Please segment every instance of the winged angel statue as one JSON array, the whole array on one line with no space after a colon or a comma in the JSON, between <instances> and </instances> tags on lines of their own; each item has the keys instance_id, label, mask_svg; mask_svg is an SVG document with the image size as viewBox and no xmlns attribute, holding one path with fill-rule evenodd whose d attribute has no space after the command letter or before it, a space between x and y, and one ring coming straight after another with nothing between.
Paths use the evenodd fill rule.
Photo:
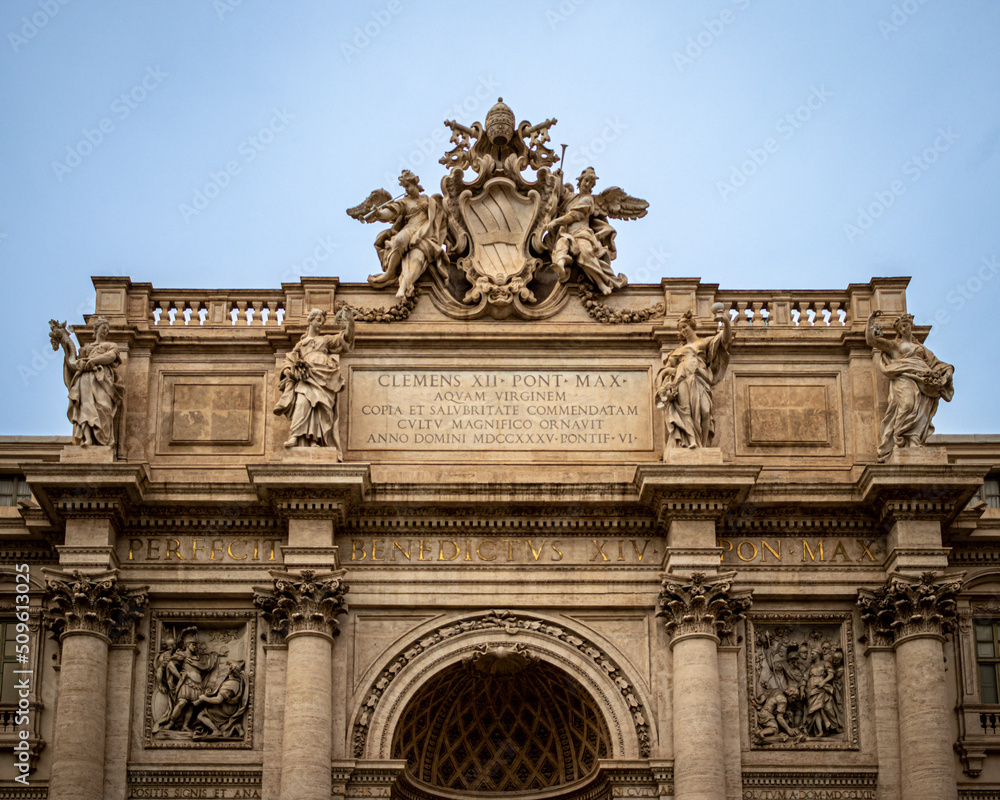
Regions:
<instances>
[{"instance_id":1,"label":"winged angel statue","mask_svg":"<svg viewBox=\"0 0 1000 800\"><path fill-rule=\"evenodd\" d=\"M454 148L439 161L451 170L442 181L442 194L425 195L416 175L404 169L399 181L405 192L395 199L382 189L374 190L364 202L346 212L362 222L392 222L392 227L379 233L375 243L383 272L368 279L376 288L397 285L397 297L405 297L425 273L430 273L433 302L445 313L457 319L473 319L487 314L500 320L513 314L530 320L554 315L565 303L573 266L605 295L626 285L626 277L613 271L615 231L607 219L637 219L645 216L649 204L614 186L594 196L596 174L590 166L580 175L577 191L563 181L562 169L550 169L560 160L548 146L553 118L534 125L524 120L515 127L514 114L500 99L482 122L468 126L449 120ZM534 181L524 174L529 169L534 172Z\"/></svg>"}]
</instances>

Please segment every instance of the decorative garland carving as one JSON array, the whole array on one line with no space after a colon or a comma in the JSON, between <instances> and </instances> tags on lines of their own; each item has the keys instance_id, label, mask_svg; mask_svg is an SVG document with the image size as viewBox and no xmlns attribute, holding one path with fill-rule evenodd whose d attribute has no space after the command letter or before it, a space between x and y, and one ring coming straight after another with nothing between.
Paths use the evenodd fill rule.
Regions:
<instances>
[{"instance_id":1,"label":"decorative garland carving","mask_svg":"<svg viewBox=\"0 0 1000 800\"><path fill-rule=\"evenodd\" d=\"M900 575L891 576L885 585L875 590L860 589L857 603L861 610L862 619L868 629L869 640L873 642L893 643L912 635L948 635L957 626L957 607L956 598L961 589L964 574L947 576L925 571L918 580Z\"/></svg>"},{"instance_id":2,"label":"decorative garland carving","mask_svg":"<svg viewBox=\"0 0 1000 800\"><path fill-rule=\"evenodd\" d=\"M644 323L655 317L662 317L665 312L664 302L660 302L644 309L615 309L600 301L595 291L589 284L580 282L578 293L588 314L595 320L604 324Z\"/></svg>"},{"instance_id":3,"label":"decorative garland carving","mask_svg":"<svg viewBox=\"0 0 1000 800\"><path fill-rule=\"evenodd\" d=\"M731 634L735 624L745 618L745 613L752 604L752 590L731 591L736 572L729 572L709 577L702 573L693 573L687 581L679 582L674 576L668 575L663 577L659 594L657 616L666 618L665 627L670 636L679 636L693 634L706 634L722 638Z\"/></svg>"},{"instance_id":4,"label":"decorative garland carving","mask_svg":"<svg viewBox=\"0 0 1000 800\"><path fill-rule=\"evenodd\" d=\"M353 738L353 751L356 758L363 757L371 720L375 710L390 684L407 665L419 655L446 640L459 634L474 631L503 630L509 634L522 630L534 632L549 636L574 647L578 652L594 662L612 679L631 711L642 757L649 757L651 744L646 712L624 672L611 657L591 642L545 620L504 610L494 610L476 618L451 622L428 633L385 668L370 686L363 710L354 725Z\"/></svg>"},{"instance_id":5,"label":"decorative garland carving","mask_svg":"<svg viewBox=\"0 0 1000 800\"><path fill-rule=\"evenodd\" d=\"M347 307L354 313L357 320L362 322L389 323L407 319L418 302L420 291L416 285L407 290L405 296L396 304L387 308L383 306L373 307L362 306L358 307L349 306L345 301L338 301L335 305L335 312Z\"/></svg>"},{"instance_id":6,"label":"decorative garland carving","mask_svg":"<svg viewBox=\"0 0 1000 800\"><path fill-rule=\"evenodd\" d=\"M148 587L127 587L117 581L117 569L90 577L77 569L71 573L49 571L45 601L49 607L45 614L45 623L57 640L67 633L85 631L106 637L113 642L123 637L133 637L135 624L141 619L148 601Z\"/></svg>"},{"instance_id":7,"label":"decorative garland carving","mask_svg":"<svg viewBox=\"0 0 1000 800\"><path fill-rule=\"evenodd\" d=\"M270 571L274 584L273 590L257 588L254 593L254 604L264 612L264 616L274 631L280 632L284 637L297 633L310 632L334 636L339 633L338 616L347 613L345 596L350 586L343 580L344 572L319 573L309 569L296 573L274 570Z\"/></svg>"}]
</instances>

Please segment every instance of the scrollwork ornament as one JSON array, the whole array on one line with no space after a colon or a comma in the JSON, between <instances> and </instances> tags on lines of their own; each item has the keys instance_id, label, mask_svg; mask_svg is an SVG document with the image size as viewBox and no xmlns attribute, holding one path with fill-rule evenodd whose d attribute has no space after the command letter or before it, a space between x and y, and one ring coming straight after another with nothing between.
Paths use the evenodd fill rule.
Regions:
<instances>
[{"instance_id":1,"label":"scrollwork ornament","mask_svg":"<svg viewBox=\"0 0 1000 800\"><path fill-rule=\"evenodd\" d=\"M52 632L55 639L60 639L68 633L88 632L103 636L113 642L133 636L135 625L142 617L148 602L148 586L128 587L117 581L117 570L89 576L78 570L69 573L48 571L45 624Z\"/></svg>"},{"instance_id":2,"label":"scrollwork ornament","mask_svg":"<svg viewBox=\"0 0 1000 800\"><path fill-rule=\"evenodd\" d=\"M273 579L273 589L255 589L254 602L264 613L265 618L274 630L287 637L293 634L310 632L333 636L340 632L337 617L348 612L345 596L350 587L343 579L344 572L318 573L313 570L306 570L296 573L275 570L270 572Z\"/></svg>"},{"instance_id":3,"label":"scrollwork ornament","mask_svg":"<svg viewBox=\"0 0 1000 800\"><path fill-rule=\"evenodd\" d=\"M702 573L694 573L686 580L679 582L675 576L665 576L662 581L658 605L657 616L664 617L666 630L672 636L696 634L709 635L722 638L731 634L734 626L744 618L752 603L752 590L732 591L732 582L736 573L722 573L709 577Z\"/></svg>"}]
</instances>

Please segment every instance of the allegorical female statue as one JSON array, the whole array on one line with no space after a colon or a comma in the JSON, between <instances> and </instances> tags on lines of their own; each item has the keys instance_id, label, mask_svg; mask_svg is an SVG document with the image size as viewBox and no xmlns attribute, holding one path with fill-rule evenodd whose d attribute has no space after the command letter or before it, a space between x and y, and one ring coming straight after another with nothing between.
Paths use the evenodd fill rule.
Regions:
<instances>
[{"instance_id":1,"label":"allegorical female statue","mask_svg":"<svg viewBox=\"0 0 1000 800\"><path fill-rule=\"evenodd\" d=\"M931 351L913 339L913 316L905 313L894 322L893 327L897 335L891 340L884 338L877 319L882 313L876 310L869 316L866 331L866 344L881 351L881 366L889 381L888 406L881 424L878 457L879 461L887 460L895 448L922 447L933 430L932 420L940 398L950 402L954 394L952 379L954 367L938 360Z\"/></svg>"},{"instance_id":2,"label":"allegorical female statue","mask_svg":"<svg viewBox=\"0 0 1000 800\"><path fill-rule=\"evenodd\" d=\"M321 334L321 328L326 320L326 312L314 308L308 316L306 332L285 359L280 375L281 398L274 408L275 414L288 416L291 420L290 435L284 447L335 447L340 460L342 453L339 435L337 394L342 390L344 383L339 364L339 354L350 351L353 347L355 330L353 314L346 307L337 313L334 319L341 331L328 335Z\"/></svg>"},{"instance_id":3,"label":"allegorical female statue","mask_svg":"<svg viewBox=\"0 0 1000 800\"><path fill-rule=\"evenodd\" d=\"M722 323L717 333L709 338L699 338L696 333L697 323L691 311L683 315L677 325L683 344L670 353L655 379L656 405L665 412L667 449L710 447L714 434L712 386L723 379L729 362L729 346L733 337L730 321L721 304L714 304L713 309L716 323Z\"/></svg>"},{"instance_id":4,"label":"allegorical female statue","mask_svg":"<svg viewBox=\"0 0 1000 800\"><path fill-rule=\"evenodd\" d=\"M546 225L546 232L554 235L551 253L552 263L561 282L568 279L570 266L575 263L604 295L610 294L613 290L622 288L628 283L625 276L614 272L610 265L617 255L614 240L616 232L606 218L635 219L645 216L648 202L628 195L618 187L611 187L595 197L592 192L598 178L592 167L587 167L579 176L577 194L566 187L559 208L560 214Z\"/></svg>"},{"instance_id":5,"label":"allegorical female statue","mask_svg":"<svg viewBox=\"0 0 1000 800\"><path fill-rule=\"evenodd\" d=\"M418 177L409 170L404 170L398 180L405 194L394 200L383 188L373 191L363 204L346 211L351 217L366 222L393 222L392 227L379 234L374 244L384 271L381 275L369 276L371 286L382 288L398 280L397 297L403 298L430 265L436 266L444 257L443 245L446 237L447 225L440 194L429 197L423 193Z\"/></svg>"},{"instance_id":6,"label":"allegorical female statue","mask_svg":"<svg viewBox=\"0 0 1000 800\"><path fill-rule=\"evenodd\" d=\"M69 400L67 415L73 426L72 441L74 445L98 445L115 447L117 442L117 424L125 386L118 372L122 362L119 347L107 339L110 329L109 321L103 316L94 320L94 341L77 349L65 323L50 320L50 340L53 350L64 349L63 373Z\"/></svg>"}]
</instances>

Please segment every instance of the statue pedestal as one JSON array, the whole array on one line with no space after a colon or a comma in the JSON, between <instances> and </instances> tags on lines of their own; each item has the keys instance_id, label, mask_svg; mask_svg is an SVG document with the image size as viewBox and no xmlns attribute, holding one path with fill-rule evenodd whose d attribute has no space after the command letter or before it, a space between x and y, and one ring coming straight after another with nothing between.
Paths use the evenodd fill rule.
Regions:
<instances>
[{"instance_id":1,"label":"statue pedestal","mask_svg":"<svg viewBox=\"0 0 1000 800\"><path fill-rule=\"evenodd\" d=\"M721 448L665 448L663 455L663 462L668 464L709 465L720 465L724 463Z\"/></svg>"},{"instance_id":2,"label":"statue pedestal","mask_svg":"<svg viewBox=\"0 0 1000 800\"><path fill-rule=\"evenodd\" d=\"M930 465L947 464L947 452L942 448L911 447L907 448L898 448L894 449L885 463L894 465L911 464Z\"/></svg>"},{"instance_id":3,"label":"statue pedestal","mask_svg":"<svg viewBox=\"0 0 1000 800\"><path fill-rule=\"evenodd\" d=\"M342 460L337 448L331 447L295 447L293 448L284 448L281 453L280 460L285 463L338 463Z\"/></svg>"},{"instance_id":4,"label":"statue pedestal","mask_svg":"<svg viewBox=\"0 0 1000 800\"><path fill-rule=\"evenodd\" d=\"M86 446L74 445L68 445L63 447L60 453L60 463L115 463L114 449L109 446L90 445Z\"/></svg>"}]
</instances>

